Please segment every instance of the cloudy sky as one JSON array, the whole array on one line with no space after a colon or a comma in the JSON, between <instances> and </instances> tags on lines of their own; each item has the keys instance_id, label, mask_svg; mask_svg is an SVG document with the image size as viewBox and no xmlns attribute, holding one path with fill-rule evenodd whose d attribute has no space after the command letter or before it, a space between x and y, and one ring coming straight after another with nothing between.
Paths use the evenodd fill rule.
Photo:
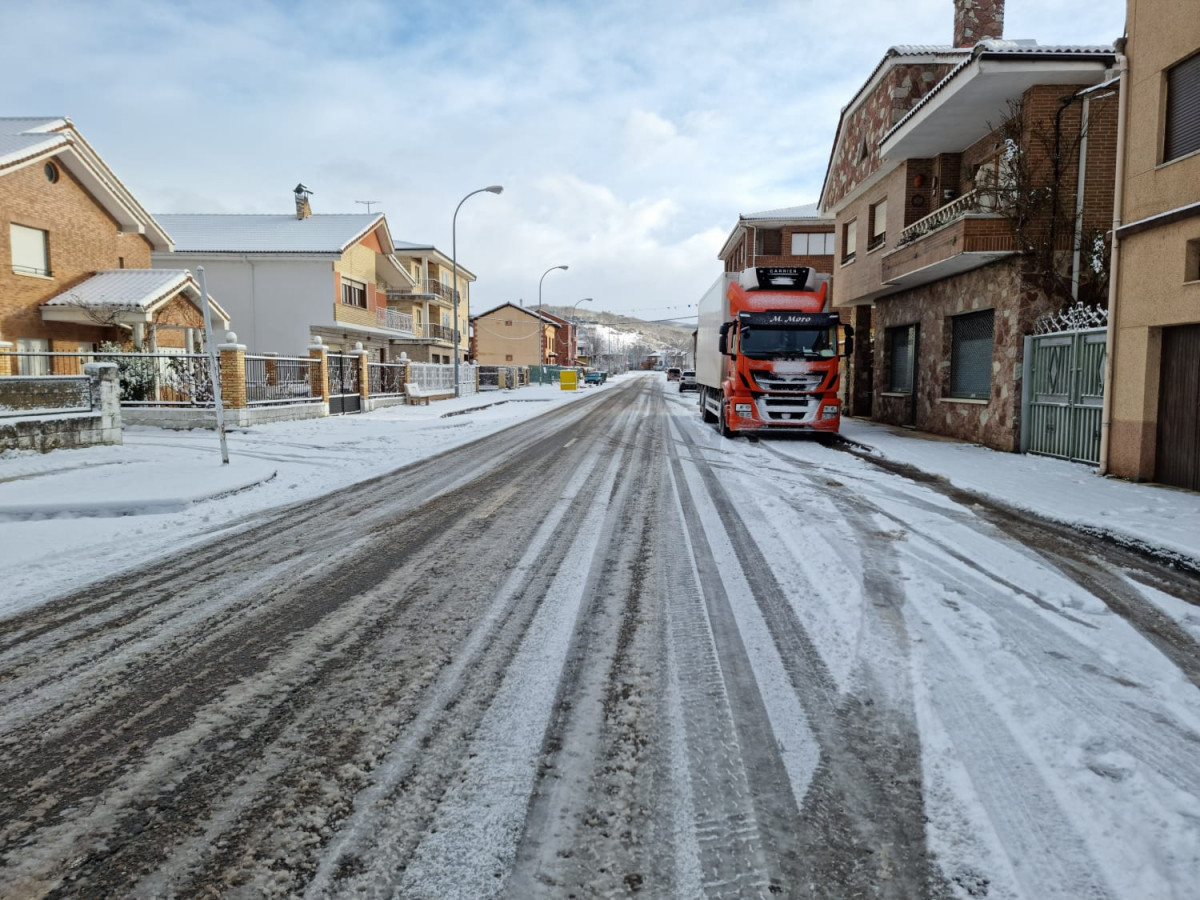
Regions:
<instances>
[{"instance_id":1,"label":"cloudy sky","mask_svg":"<svg viewBox=\"0 0 1200 900\"><path fill-rule=\"evenodd\" d=\"M503 195L480 194L463 205L457 228L459 259L479 276L471 297L474 312L517 299L536 305L540 277L551 265L570 265L544 278L544 302L564 306L592 296L592 308L653 319L683 316L721 269L715 255L740 214L816 201L839 112L892 44L950 44L952 35L952 0L718 0L553 2L548 0L348 0L303 2L123 0L0 0L0 116L67 116L151 212L292 212L295 183L310 186L315 213L363 212L359 200L377 200L397 240L434 243L449 254L453 210L465 194L489 184L503 184ZM1061 44L1109 44L1124 31L1125 0L1007 0L1005 36Z\"/></svg>"}]
</instances>

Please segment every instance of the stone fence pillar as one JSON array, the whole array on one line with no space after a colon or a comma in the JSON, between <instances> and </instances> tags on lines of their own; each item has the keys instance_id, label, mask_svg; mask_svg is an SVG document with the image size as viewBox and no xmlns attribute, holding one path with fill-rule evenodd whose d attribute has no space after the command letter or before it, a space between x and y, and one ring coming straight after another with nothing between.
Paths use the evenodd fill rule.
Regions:
<instances>
[{"instance_id":1,"label":"stone fence pillar","mask_svg":"<svg viewBox=\"0 0 1200 900\"><path fill-rule=\"evenodd\" d=\"M93 410L98 410L101 416L102 444L123 444L118 367L115 362L94 362L83 365L84 373L90 381L91 403Z\"/></svg>"},{"instance_id":2,"label":"stone fence pillar","mask_svg":"<svg viewBox=\"0 0 1200 900\"><path fill-rule=\"evenodd\" d=\"M245 356L246 346L237 343L237 335L231 331L226 334L227 342L217 346L220 356L220 378L223 407L227 409L245 409L247 405L247 397L245 367Z\"/></svg>"},{"instance_id":3,"label":"stone fence pillar","mask_svg":"<svg viewBox=\"0 0 1200 900\"><path fill-rule=\"evenodd\" d=\"M0 377L10 376L15 374L16 368L16 358L12 354L14 345L10 342L4 341L0 341Z\"/></svg>"},{"instance_id":4,"label":"stone fence pillar","mask_svg":"<svg viewBox=\"0 0 1200 900\"><path fill-rule=\"evenodd\" d=\"M309 356L316 364L311 375L311 390L313 398L324 403L328 406L329 396L327 347L323 343L320 336L315 336L312 343L309 347Z\"/></svg>"},{"instance_id":5,"label":"stone fence pillar","mask_svg":"<svg viewBox=\"0 0 1200 900\"><path fill-rule=\"evenodd\" d=\"M370 395L369 378L369 352L363 348L361 342L356 342L354 352L358 358L358 368L360 391L363 411L369 411L368 403Z\"/></svg>"}]
</instances>

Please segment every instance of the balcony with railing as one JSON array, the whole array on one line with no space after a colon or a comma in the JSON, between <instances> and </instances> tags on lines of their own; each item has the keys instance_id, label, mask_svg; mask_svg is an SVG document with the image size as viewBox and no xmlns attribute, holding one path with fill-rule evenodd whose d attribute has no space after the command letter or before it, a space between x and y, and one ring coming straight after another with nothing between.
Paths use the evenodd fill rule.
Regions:
<instances>
[{"instance_id":1,"label":"balcony with railing","mask_svg":"<svg viewBox=\"0 0 1200 900\"><path fill-rule=\"evenodd\" d=\"M1010 220L998 210L997 196L994 191L972 190L947 203L928 215L912 223L901 232L897 248L883 256L881 274L884 284L903 287L914 287L977 268L1018 252Z\"/></svg>"},{"instance_id":2,"label":"balcony with railing","mask_svg":"<svg viewBox=\"0 0 1200 900\"><path fill-rule=\"evenodd\" d=\"M414 335L414 320L412 315L387 308L377 308L376 313L378 327Z\"/></svg>"},{"instance_id":3,"label":"balcony with railing","mask_svg":"<svg viewBox=\"0 0 1200 900\"><path fill-rule=\"evenodd\" d=\"M390 297L410 299L415 296L429 297L441 302L448 306L453 303L455 291L448 285L435 280L417 281L413 286L390 290L387 295Z\"/></svg>"}]
</instances>

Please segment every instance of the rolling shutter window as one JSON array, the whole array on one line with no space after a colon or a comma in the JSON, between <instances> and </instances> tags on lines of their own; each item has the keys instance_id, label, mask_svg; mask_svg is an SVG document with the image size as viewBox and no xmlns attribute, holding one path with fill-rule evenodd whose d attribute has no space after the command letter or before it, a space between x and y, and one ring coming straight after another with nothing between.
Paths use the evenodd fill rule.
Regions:
<instances>
[{"instance_id":1,"label":"rolling shutter window","mask_svg":"<svg viewBox=\"0 0 1200 900\"><path fill-rule=\"evenodd\" d=\"M793 233L791 236L791 255L797 256L808 255L809 251L809 235L805 233Z\"/></svg>"},{"instance_id":2,"label":"rolling shutter window","mask_svg":"<svg viewBox=\"0 0 1200 900\"><path fill-rule=\"evenodd\" d=\"M44 276L49 275L46 231L15 224L10 224L10 232L12 256L12 269L16 273L40 275Z\"/></svg>"},{"instance_id":3,"label":"rolling shutter window","mask_svg":"<svg viewBox=\"0 0 1200 900\"><path fill-rule=\"evenodd\" d=\"M990 394L994 322L994 310L955 316L952 320L951 374L950 397L963 399L988 399Z\"/></svg>"},{"instance_id":4,"label":"rolling shutter window","mask_svg":"<svg viewBox=\"0 0 1200 900\"><path fill-rule=\"evenodd\" d=\"M1176 65L1167 71L1167 98L1163 161L1167 162L1200 150L1200 53Z\"/></svg>"}]
</instances>

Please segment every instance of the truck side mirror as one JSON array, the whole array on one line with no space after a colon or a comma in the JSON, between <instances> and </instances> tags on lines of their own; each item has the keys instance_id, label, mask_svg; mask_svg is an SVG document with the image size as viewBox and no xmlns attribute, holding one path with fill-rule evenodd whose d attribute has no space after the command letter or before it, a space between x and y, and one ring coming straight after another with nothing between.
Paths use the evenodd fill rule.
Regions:
<instances>
[{"instance_id":1,"label":"truck side mirror","mask_svg":"<svg viewBox=\"0 0 1200 900\"><path fill-rule=\"evenodd\" d=\"M719 331L718 351L722 355L728 355L728 333L733 323L727 322L721 325Z\"/></svg>"},{"instance_id":2,"label":"truck side mirror","mask_svg":"<svg viewBox=\"0 0 1200 900\"><path fill-rule=\"evenodd\" d=\"M852 326L844 325L845 335L843 343L844 349L844 356L848 358L852 355L854 347L854 330Z\"/></svg>"}]
</instances>

